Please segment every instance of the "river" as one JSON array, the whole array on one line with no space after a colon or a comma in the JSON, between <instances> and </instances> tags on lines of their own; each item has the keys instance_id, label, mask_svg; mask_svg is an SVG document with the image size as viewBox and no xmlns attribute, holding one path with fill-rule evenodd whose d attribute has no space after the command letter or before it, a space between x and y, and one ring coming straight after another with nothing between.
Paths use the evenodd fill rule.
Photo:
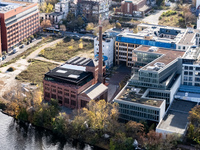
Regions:
<instances>
[{"instance_id":1,"label":"river","mask_svg":"<svg viewBox=\"0 0 200 150\"><path fill-rule=\"evenodd\" d=\"M86 144L75 141L69 140L65 140L57 138L49 131L42 129L37 128L31 125L27 125L18 123L11 117L4 114L0 112L0 150L99 150L101 149Z\"/></svg>"}]
</instances>

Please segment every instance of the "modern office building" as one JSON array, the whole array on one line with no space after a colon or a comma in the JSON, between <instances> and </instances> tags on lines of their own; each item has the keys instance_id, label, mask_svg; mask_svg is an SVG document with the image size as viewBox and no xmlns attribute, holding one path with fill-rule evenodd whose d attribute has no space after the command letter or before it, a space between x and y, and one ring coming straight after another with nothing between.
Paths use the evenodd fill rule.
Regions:
<instances>
[{"instance_id":1,"label":"modern office building","mask_svg":"<svg viewBox=\"0 0 200 150\"><path fill-rule=\"evenodd\" d=\"M13 49L14 46L18 45L20 41L22 41L26 38L35 33L39 30L40 22L39 17L39 13L38 8L36 3L19 2L15 1L1 1L0 4L0 11L1 31L1 40L0 51L4 51L9 52Z\"/></svg>"},{"instance_id":2,"label":"modern office building","mask_svg":"<svg viewBox=\"0 0 200 150\"><path fill-rule=\"evenodd\" d=\"M120 112L119 118L121 121L125 121L126 122L130 120L136 121L145 120L156 122L158 122L164 117L165 111L166 101L163 99L158 99L146 97L143 95L145 94L147 89L135 86L132 86L128 84L120 91L120 93L115 97L114 102L115 102L119 104L119 114Z\"/></svg>"},{"instance_id":3,"label":"modern office building","mask_svg":"<svg viewBox=\"0 0 200 150\"><path fill-rule=\"evenodd\" d=\"M117 35L115 45L115 63L118 64L122 63L126 63L126 66L130 67L134 66L133 62L132 61L132 50L136 49L139 45L152 46L162 48L177 50L181 50L185 51L189 48L194 45L199 46L199 30L195 30L191 28L184 29L180 28L169 27L157 25L141 24L139 25L138 26L138 31L140 31L136 34L128 32L121 32L123 33Z\"/></svg>"},{"instance_id":4,"label":"modern office building","mask_svg":"<svg viewBox=\"0 0 200 150\"><path fill-rule=\"evenodd\" d=\"M98 80L98 76L99 66L97 61L88 58L78 57L74 57L63 64L46 73L43 81L44 91L44 99L49 101L53 98L58 100L59 104L70 108L75 108L79 109L86 106L87 103L91 100L96 100L105 99L107 102L107 96L108 88L103 83L99 83ZM105 65L104 67L103 66L105 72Z\"/></svg>"},{"instance_id":5,"label":"modern office building","mask_svg":"<svg viewBox=\"0 0 200 150\"><path fill-rule=\"evenodd\" d=\"M134 73L124 89L115 97L114 102L120 103L119 104L120 109L124 109L123 111L128 113L124 114L122 111L121 119L126 120L146 120L151 121L160 122L164 116L165 112L168 106L173 102L174 96L178 89L181 83L181 59L185 53L184 51L169 49L145 46L140 46L132 51L132 62L135 66ZM157 118L153 117L154 119L147 117L150 113L146 109L155 110L159 112L156 112ZM130 114L131 110L135 106L139 107L138 113ZM125 104L130 106L124 107L120 104ZM143 112L142 117L140 116ZM127 111L126 109L131 109Z\"/></svg>"}]
</instances>

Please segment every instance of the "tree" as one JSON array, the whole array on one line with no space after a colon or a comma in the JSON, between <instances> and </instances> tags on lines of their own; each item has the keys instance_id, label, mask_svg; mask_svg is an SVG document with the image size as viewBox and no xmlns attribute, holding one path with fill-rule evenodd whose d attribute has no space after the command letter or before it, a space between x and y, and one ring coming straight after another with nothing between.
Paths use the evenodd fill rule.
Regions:
<instances>
[{"instance_id":1,"label":"tree","mask_svg":"<svg viewBox=\"0 0 200 150\"><path fill-rule=\"evenodd\" d=\"M47 3L49 4L46 6L46 11L44 12L49 13L53 11L53 5L51 3Z\"/></svg>"},{"instance_id":2,"label":"tree","mask_svg":"<svg viewBox=\"0 0 200 150\"><path fill-rule=\"evenodd\" d=\"M43 20L41 23L41 27L43 28L47 28L52 26L51 22L49 21L51 20Z\"/></svg>"},{"instance_id":3,"label":"tree","mask_svg":"<svg viewBox=\"0 0 200 150\"><path fill-rule=\"evenodd\" d=\"M190 122L190 124L188 130L188 136L187 134L188 139L199 144L200 144L200 106L198 105L193 108L192 109L189 113L189 117L188 118Z\"/></svg>"},{"instance_id":4,"label":"tree","mask_svg":"<svg viewBox=\"0 0 200 150\"><path fill-rule=\"evenodd\" d=\"M132 121L129 121L126 125L126 133L128 137L131 137L136 138L138 135L143 133L144 131L144 125L143 124Z\"/></svg>"},{"instance_id":5,"label":"tree","mask_svg":"<svg viewBox=\"0 0 200 150\"><path fill-rule=\"evenodd\" d=\"M47 4L48 3L44 2L42 4L41 3L39 7L40 11L40 12L45 13L46 12Z\"/></svg>"},{"instance_id":6,"label":"tree","mask_svg":"<svg viewBox=\"0 0 200 150\"><path fill-rule=\"evenodd\" d=\"M67 22L69 22L75 19L75 17L73 13L71 12L68 13L66 18Z\"/></svg>"},{"instance_id":7,"label":"tree","mask_svg":"<svg viewBox=\"0 0 200 150\"><path fill-rule=\"evenodd\" d=\"M98 133L99 137L101 137L103 133L109 132L108 131L109 127L113 125L111 125L112 120L117 120L118 118L118 104L115 103L113 104L108 103L103 100L96 102L93 100L92 100L88 103L87 107L80 110L73 121L74 127L75 125L75 130L76 130L80 133L81 131L79 130L85 130L85 126L84 123L86 123L90 129L91 129Z\"/></svg>"},{"instance_id":8,"label":"tree","mask_svg":"<svg viewBox=\"0 0 200 150\"><path fill-rule=\"evenodd\" d=\"M119 28L120 30L121 26L121 25L118 21L116 24L116 28Z\"/></svg>"},{"instance_id":9,"label":"tree","mask_svg":"<svg viewBox=\"0 0 200 150\"><path fill-rule=\"evenodd\" d=\"M83 20L81 16L79 16L77 20L77 25L80 27L82 27L85 22Z\"/></svg>"},{"instance_id":10,"label":"tree","mask_svg":"<svg viewBox=\"0 0 200 150\"><path fill-rule=\"evenodd\" d=\"M94 24L92 23L88 23L86 27L86 30L89 31L94 29Z\"/></svg>"},{"instance_id":11,"label":"tree","mask_svg":"<svg viewBox=\"0 0 200 150\"><path fill-rule=\"evenodd\" d=\"M60 30L65 31L66 31L66 26L64 25L60 25Z\"/></svg>"}]
</instances>

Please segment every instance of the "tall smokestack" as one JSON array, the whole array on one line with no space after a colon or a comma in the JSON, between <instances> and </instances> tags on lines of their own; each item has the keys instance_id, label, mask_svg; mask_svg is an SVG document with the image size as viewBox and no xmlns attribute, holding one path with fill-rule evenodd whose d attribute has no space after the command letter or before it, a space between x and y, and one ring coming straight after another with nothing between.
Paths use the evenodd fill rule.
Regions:
<instances>
[{"instance_id":1,"label":"tall smokestack","mask_svg":"<svg viewBox=\"0 0 200 150\"><path fill-rule=\"evenodd\" d=\"M99 25L99 63L98 68L99 66L98 71L98 82L103 83L103 66L102 51L102 27L103 26Z\"/></svg>"}]
</instances>

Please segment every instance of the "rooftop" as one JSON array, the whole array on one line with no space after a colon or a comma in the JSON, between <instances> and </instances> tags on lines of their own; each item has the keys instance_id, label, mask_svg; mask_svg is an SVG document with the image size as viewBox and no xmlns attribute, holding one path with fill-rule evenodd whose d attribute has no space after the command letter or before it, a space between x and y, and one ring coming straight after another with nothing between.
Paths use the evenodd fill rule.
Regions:
<instances>
[{"instance_id":1,"label":"rooftop","mask_svg":"<svg viewBox=\"0 0 200 150\"><path fill-rule=\"evenodd\" d=\"M160 129L168 131L174 133L178 133L183 135L186 129L186 126L188 121L189 111L198 103L192 102L181 100L174 100L170 107L165 116L161 122L158 126L157 128Z\"/></svg>"},{"instance_id":2,"label":"rooftop","mask_svg":"<svg viewBox=\"0 0 200 150\"><path fill-rule=\"evenodd\" d=\"M122 92L117 98L117 99L122 100L128 101L136 103L148 105L156 107L160 107L160 106L164 100L153 99L149 98L148 99L146 98L142 98L142 96L146 90L146 88L142 88L126 86Z\"/></svg>"},{"instance_id":3,"label":"rooftop","mask_svg":"<svg viewBox=\"0 0 200 150\"><path fill-rule=\"evenodd\" d=\"M31 4L34 4L32 3L20 1L6 0L1 0L0 5L0 13L4 13L9 11L13 9L17 9L15 8L22 6L24 7L27 6Z\"/></svg>"},{"instance_id":4,"label":"rooftop","mask_svg":"<svg viewBox=\"0 0 200 150\"><path fill-rule=\"evenodd\" d=\"M54 80L59 81L64 83L65 82L73 84L76 84L77 85L82 83L84 79L93 78L93 76L92 72L87 72L78 68L71 68L70 70L70 66L61 66L57 67L45 74L45 78L47 79L50 78L54 78L49 80Z\"/></svg>"},{"instance_id":5,"label":"rooftop","mask_svg":"<svg viewBox=\"0 0 200 150\"><path fill-rule=\"evenodd\" d=\"M163 68L174 60L178 58L183 56L185 53L184 51L180 51L176 50L168 49L153 47L145 46L141 46L137 48L132 52L138 52L138 51L147 53L152 54L160 54L161 56L155 60L148 64L141 69L145 70L147 69L154 70L152 69L156 67L154 66L162 67L157 69L159 70L159 69Z\"/></svg>"},{"instance_id":6,"label":"rooftop","mask_svg":"<svg viewBox=\"0 0 200 150\"><path fill-rule=\"evenodd\" d=\"M136 34L135 33L123 32L122 33L117 36L119 37L124 37L136 39L150 40L165 43L177 43L184 37L186 30L186 29L171 27L158 25L144 24L139 24L138 27L142 27L144 29ZM170 38L168 37L163 36L163 34L167 35L171 35L174 36ZM148 38L148 39L146 38L147 36ZM144 45L146 44L141 44Z\"/></svg>"},{"instance_id":7,"label":"rooftop","mask_svg":"<svg viewBox=\"0 0 200 150\"><path fill-rule=\"evenodd\" d=\"M101 93L105 92L108 88L108 87L101 83L97 83L93 85L88 88L81 93L83 93L87 95L90 99L94 99L100 95Z\"/></svg>"},{"instance_id":8,"label":"rooftop","mask_svg":"<svg viewBox=\"0 0 200 150\"><path fill-rule=\"evenodd\" d=\"M189 45L194 45L195 43L194 44L194 39L196 34L196 30L190 29L188 29L185 34L183 38L181 38L181 39L178 43L178 44Z\"/></svg>"},{"instance_id":9,"label":"rooftop","mask_svg":"<svg viewBox=\"0 0 200 150\"><path fill-rule=\"evenodd\" d=\"M67 63L64 64L68 64L80 66L85 66L94 67L98 65L98 61L93 60L93 59L82 57L80 57L76 56L72 58L65 62Z\"/></svg>"}]
</instances>

